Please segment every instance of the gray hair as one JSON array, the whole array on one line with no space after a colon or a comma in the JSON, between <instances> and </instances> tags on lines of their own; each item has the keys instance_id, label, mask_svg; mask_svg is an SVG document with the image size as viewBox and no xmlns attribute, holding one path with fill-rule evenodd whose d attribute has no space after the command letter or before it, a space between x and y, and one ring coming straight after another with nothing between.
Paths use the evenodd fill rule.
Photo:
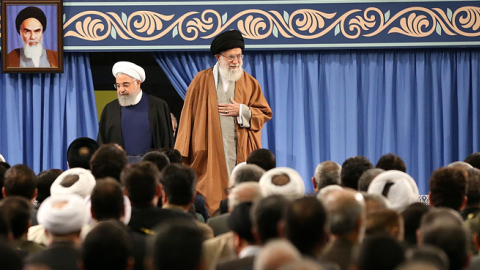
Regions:
<instances>
[{"instance_id":1,"label":"gray hair","mask_svg":"<svg viewBox=\"0 0 480 270\"><path fill-rule=\"evenodd\" d=\"M245 182L241 183L234 187L228 197L228 207L230 212L237 206L241 203L246 202L254 202L260 200L264 197L261 191L260 185L256 182Z\"/></svg>"},{"instance_id":2,"label":"gray hair","mask_svg":"<svg viewBox=\"0 0 480 270\"><path fill-rule=\"evenodd\" d=\"M369 194L365 192L361 192L361 193L363 196L366 204L368 204L368 202L375 202L378 207L379 208L371 209L367 209L367 211L374 210L384 209L388 209L390 205L390 203L387 198L382 195L376 194Z\"/></svg>"},{"instance_id":3,"label":"gray hair","mask_svg":"<svg viewBox=\"0 0 480 270\"><path fill-rule=\"evenodd\" d=\"M300 260L302 257L299 251L288 241L284 239L277 239L270 241L262 248L260 252L256 257L254 261L254 265L253 269L260 270L275 270L290 262Z\"/></svg>"},{"instance_id":4,"label":"gray hair","mask_svg":"<svg viewBox=\"0 0 480 270\"><path fill-rule=\"evenodd\" d=\"M314 173L314 177L317 184L317 187L320 188L330 185L337 184L335 185L340 185L341 179L341 172L342 166L337 163L333 161L324 161L317 166Z\"/></svg>"},{"instance_id":5,"label":"gray hair","mask_svg":"<svg viewBox=\"0 0 480 270\"><path fill-rule=\"evenodd\" d=\"M343 235L352 232L357 226L358 218L366 218L366 209L363 197L360 193L348 190L343 190L341 191L332 191L326 194L326 196L321 200L327 212L328 219L328 223L331 233L335 235Z\"/></svg>"},{"instance_id":6,"label":"gray hair","mask_svg":"<svg viewBox=\"0 0 480 270\"><path fill-rule=\"evenodd\" d=\"M254 164L247 164L243 166L239 168L238 168L232 176L234 185L238 185L238 184L251 181L255 182L259 182L260 179L265 172L265 170Z\"/></svg>"},{"instance_id":7,"label":"gray hair","mask_svg":"<svg viewBox=\"0 0 480 270\"><path fill-rule=\"evenodd\" d=\"M369 186L373 179L381 173L385 171L385 170L378 168L373 168L375 169L370 169L364 172L360 177L358 183L358 190L367 192Z\"/></svg>"}]
</instances>

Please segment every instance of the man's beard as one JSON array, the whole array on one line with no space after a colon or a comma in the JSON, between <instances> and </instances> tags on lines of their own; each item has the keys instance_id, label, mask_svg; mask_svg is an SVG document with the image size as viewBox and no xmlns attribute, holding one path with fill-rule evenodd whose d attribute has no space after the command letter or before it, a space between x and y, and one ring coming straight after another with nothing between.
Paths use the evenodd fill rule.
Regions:
<instances>
[{"instance_id":1,"label":"man's beard","mask_svg":"<svg viewBox=\"0 0 480 270\"><path fill-rule=\"evenodd\" d=\"M23 50L24 54L27 58L34 59L39 59L43 51L43 38L39 40L29 40L28 42L24 42L23 40ZM37 44L35 45L30 45L28 44L32 42L37 42Z\"/></svg>"},{"instance_id":2,"label":"man's beard","mask_svg":"<svg viewBox=\"0 0 480 270\"><path fill-rule=\"evenodd\" d=\"M242 76L243 72L243 61L237 64L234 64L230 62L226 61L222 58L219 62L220 69L220 74L229 81L237 81ZM238 67L234 69L230 68L232 66L236 66Z\"/></svg>"},{"instance_id":3,"label":"man's beard","mask_svg":"<svg viewBox=\"0 0 480 270\"><path fill-rule=\"evenodd\" d=\"M130 94L126 95L122 95L117 92L118 100L120 106L129 106L134 105L136 97L137 97L140 92L141 91L137 88Z\"/></svg>"}]
</instances>

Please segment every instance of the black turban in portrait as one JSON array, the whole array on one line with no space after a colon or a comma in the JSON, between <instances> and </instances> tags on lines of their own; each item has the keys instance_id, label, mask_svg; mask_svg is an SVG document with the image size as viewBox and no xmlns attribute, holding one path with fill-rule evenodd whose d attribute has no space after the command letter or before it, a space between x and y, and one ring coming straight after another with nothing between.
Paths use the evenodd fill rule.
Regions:
<instances>
[{"instance_id":1,"label":"black turban in portrait","mask_svg":"<svg viewBox=\"0 0 480 270\"><path fill-rule=\"evenodd\" d=\"M210 50L214 55L222 52L228 50L235 48L241 48L243 52L245 46L244 39L241 33L237 30L231 30L222 33L216 37L213 41L211 45Z\"/></svg>"},{"instance_id":2,"label":"black turban in portrait","mask_svg":"<svg viewBox=\"0 0 480 270\"><path fill-rule=\"evenodd\" d=\"M28 19L29 18L34 18L38 20L42 25L43 29L43 33L45 30L47 25L47 21L46 17L44 13L40 8L32 6L30 6L20 11L17 16L15 22L16 22L16 26L17 32L21 33L20 32L20 27L24 20Z\"/></svg>"}]
</instances>

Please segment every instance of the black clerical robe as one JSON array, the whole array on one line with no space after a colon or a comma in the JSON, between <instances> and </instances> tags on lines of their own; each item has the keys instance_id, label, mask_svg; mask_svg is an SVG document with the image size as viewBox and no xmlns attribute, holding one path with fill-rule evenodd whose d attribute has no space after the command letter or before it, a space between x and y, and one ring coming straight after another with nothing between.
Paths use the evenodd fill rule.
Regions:
<instances>
[{"instance_id":1,"label":"black clerical robe","mask_svg":"<svg viewBox=\"0 0 480 270\"><path fill-rule=\"evenodd\" d=\"M173 148L174 144L173 131L169 107L165 101L159 98L149 95L148 98L148 114L150 125L150 129L152 136L152 148ZM121 107L117 99L106 105L101 116L99 130L97 140L100 145L110 143L116 143L124 148L121 124ZM143 95L147 95L144 92Z\"/></svg>"}]
</instances>

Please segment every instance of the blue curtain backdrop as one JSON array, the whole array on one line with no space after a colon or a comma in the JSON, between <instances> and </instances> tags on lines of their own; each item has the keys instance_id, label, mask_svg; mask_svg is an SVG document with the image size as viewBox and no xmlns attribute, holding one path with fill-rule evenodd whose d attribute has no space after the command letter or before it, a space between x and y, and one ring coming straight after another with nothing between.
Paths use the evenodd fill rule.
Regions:
<instances>
[{"instance_id":1,"label":"blue curtain backdrop","mask_svg":"<svg viewBox=\"0 0 480 270\"><path fill-rule=\"evenodd\" d=\"M308 191L312 191L311 177L317 164L326 160L332 160L342 164L345 159L352 156L363 155L370 159L374 165L381 155L391 152L401 156L406 163L407 171L417 182L421 194L429 193L428 182L432 171L453 161L462 160L469 154L479 150L480 138L478 128L480 109L480 51L472 49L451 49L447 50L426 50L312 51L269 51L255 52L245 51L244 68L258 80L273 111L273 119L265 125L262 135L262 146L274 152L277 158L277 166L287 166L298 170L304 179ZM197 72L215 64L214 58L207 52L168 53L155 53L157 60L180 95L184 97L189 83Z\"/></svg>"},{"instance_id":2,"label":"blue curtain backdrop","mask_svg":"<svg viewBox=\"0 0 480 270\"><path fill-rule=\"evenodd\" d=\"M66 152L69 145L73 140L79 137L90 137L96 139L98 128L98 123L93 84L88 54L78 53L64 53L64 73L60 74L49 73L31 74L9 74L1 73L0 78L0 152L11 165L22 163L28 165L35 173L52 168L67 169Z\"/></svg>"}]
</instances>

